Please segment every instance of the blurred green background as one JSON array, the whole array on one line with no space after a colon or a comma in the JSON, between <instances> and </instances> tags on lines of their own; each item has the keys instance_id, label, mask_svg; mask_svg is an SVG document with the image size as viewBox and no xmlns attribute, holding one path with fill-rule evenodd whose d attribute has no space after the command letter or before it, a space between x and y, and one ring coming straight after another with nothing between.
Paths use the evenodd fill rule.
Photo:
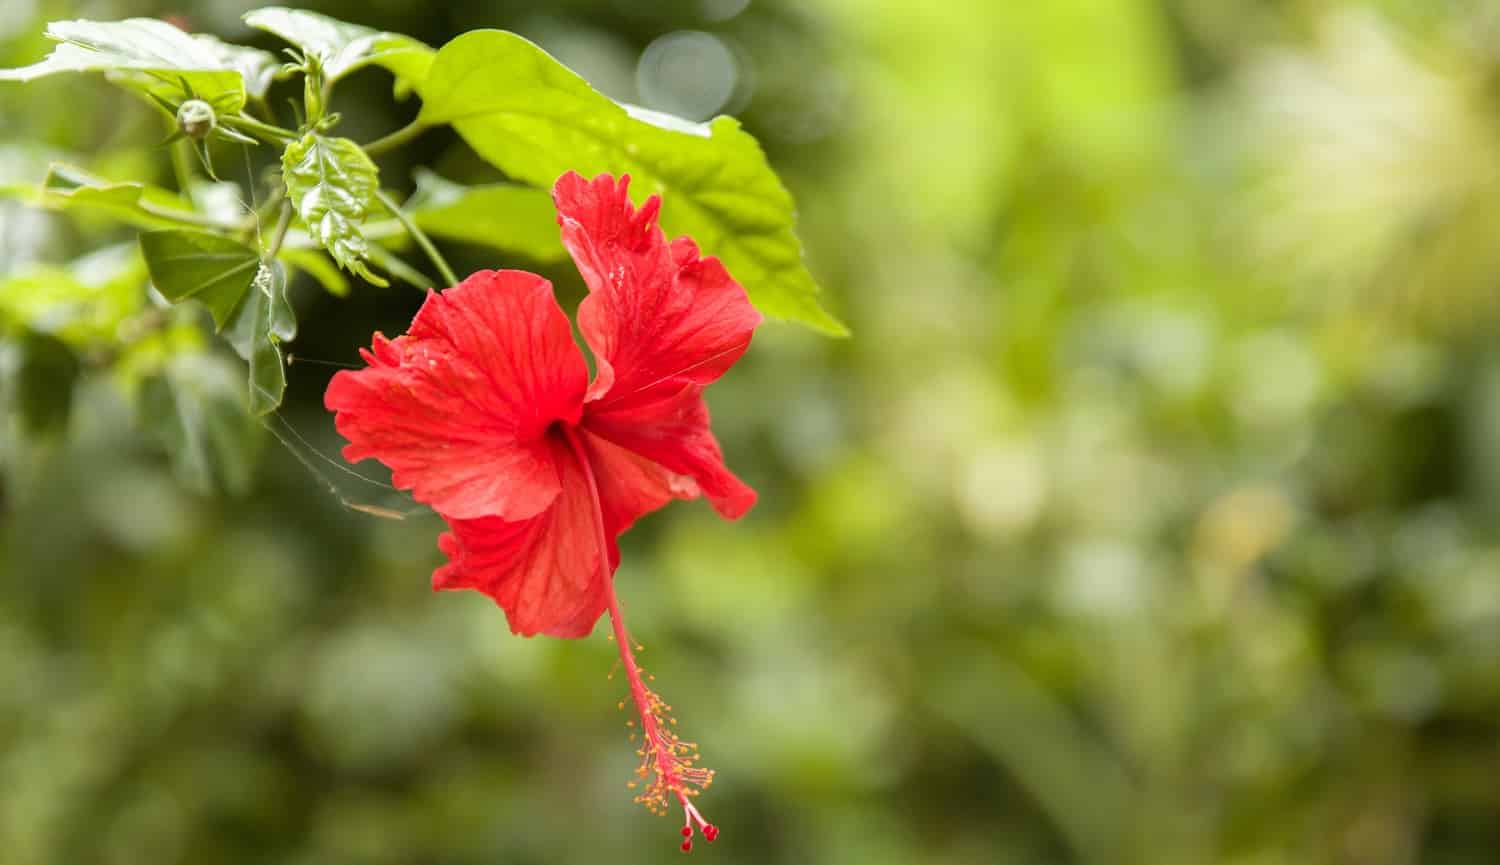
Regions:
<instances>
[{"instance_id":1,"label":"blurred green background","mask_svg":"<svg viewBox=\"0 0 1500 865\"><path fill-rule=\"evenodd\" d=\"M798 198L810 265L855 338L830 342L783 323L764 327L748 357L708 395L730 463L762 493L749 518L727 525L700 503L671 506L627 535L619 582L646 665L719 780L699 802L724 835L692 856L733 863L1235 863L1492 863L1500 860L1500 93L1500 6L1488 0L1049 0L720 0L451 3L370 0L309 7L439 44L469 27L508 27L536 40L612 96L700 118L721 110L742 116ZM439 519L379 520L342 506L390 498L260 430L239 496L205 496L181 485L110 374L85 372L67 436L44 445L0 441L0 861L9 865L640 863L677 860L676 824L630 803L631 754L608 640L515 639L486 597L428 592ZM170 184L159 117L94 76L0 88L0 182L36 182L50 157ZM247 3L0 0L0 66L40 59L46 19L178 14L193 28L279 50L238 23ZM373 330L401 332L421 300L416 291L360 287L344 301L299 284L300 356L348 363ZM0 203L0 276L75 258L132 232ZM320 401L329 367L296 363L277 431L336 459L339 443ZM366 141L408 120L416 105L390 102L387 73L369 70L338 90L344 134ZM446 130L381 161L386 186L409 189L411 164L474 182L493 176ZM524 263L451 246L459 270ZM569 304L583 291L569 265L544 268Z\"/></svg>"}]
</instances>

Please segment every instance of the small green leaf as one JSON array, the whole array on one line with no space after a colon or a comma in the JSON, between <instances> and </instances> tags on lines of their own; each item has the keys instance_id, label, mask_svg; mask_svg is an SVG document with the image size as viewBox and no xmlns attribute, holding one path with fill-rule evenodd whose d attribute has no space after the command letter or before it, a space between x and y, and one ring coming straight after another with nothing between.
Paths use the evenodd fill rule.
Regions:
<instances>
[{"instance_id":1,"label":"small green leaf","mask_svg":"<svg viewBox=\"0 0 1500 865\"><path fill-rule=\"evenodd\" d=\"M367 242L360 228L373 206L374 194L379 186L376 166L356 143L349 139L329 137L310 131L303 138L288 145L282 159L287 195L312 237L328 250L339 265L374 284L382 286L389 284L369 270L365 263L369 253Z\"/></svg>"},{"instance_id":2,"label":"small green leaf","mask_svg":"<svg viewBox=\"0 0 1500 865\"><path fill-rule=\"evenodd\" d=\"M332 295L343 297L349 295L350 287L347 279L334 263L321 251L306 249L291 249L284 245L280 253L280 258L290 267L303 272L310 276Z\"/></svg>"},{"instance_id":3,"label":"small green leaf","mask_svg":"<svg viewBox=\"0 0 1500 865\"><path fill-rule=\"evenodd\" d=\"M594 90L585 81L533 44L510 32L482 30L465 33L441 47L419 91L425 103L417 121L429 125L449 123L481 156L513 178L547 189L570 168L585 175L629 173L637 194L663 193L662 223L669 234L689 234L708 253L719 256L763 312L803 323L829 334L845 335L845 328L817 304L818 287L802 261L801 246L794 233L794 201L769 166L757 142L730 117L720 117L705 126L638 109L628 110Z\"/></svg>"},{"instance_id":4,"label":"small green leaf","mask_svg":"<svg viewBox=\"0 0 1500 865\"><path fill-rule=\"evenodd\" d=\"M139 241L152 282L167 299L175 303L191 298L199 301L209 308L217 329L223 329L251 287L260 265L259 254L254 248L220 235L188 230L161 230L141 233Z\"/></svg>"},{"instance_id":5,"label":"small green leaf","mask_svg":"<svg viewBox=\"0 0 1500 865\"><path fill-rule=\"evenodd\" d=\"M286 386L285 369L279 343L293 339L296 333L295 315L286 297L285 271L278 262L259 267L250 291L236 311L225 333L226 338L249 364L249 403L253 414L262 415L274 410L280 405Z\"/></svg>"},{"instance_id":6,"label":"small green leaf","mask_svg":"<svg viewBox=\"0 0 1500 865\"><path fill-rule=\"evenodd\" d=\"M437 286L437 282L418 270L390 251L377 244L372 244L369 250L371 260L397 279L423 291Z\"/></svg>"},{"instance_id":7,"label":"small green leaf","mask_svg":"<svg viewBox=\"0 0 1500 865\"><path fill-rule=\"evenodd\" d=\"M378 65L390 71L406 86L412 86L424 79L435 55L431 47L411 37L372 29L308 11L278 7L267 7L248 12L242 17L248 25L274 34L294 45L319 62L326 82L330 84L367 65Z\"/></svg>"},{"instance_id":8,"label":"small green leaf","mask_svg":"<svg viewBox=\"0 0 1500 865\"><path fill-rule=\"evenodd\" d=\"M245 408L237 372L228 360L204 352L174 355L163 370L141 382L139 409L142 425L154 434L162 444L179 478L189 487L207 495L221 490L238 494L248 489L257 441L254 421Z\"/></svg>"},{"instance_id":9,"label":"small green leaf","mask_svg":"<svg viewBox=\"0 0 1500 865\"><path fill-rule=\"evenodd\" d=\"M467 187L449 181L430 171L418 168L414 174L418 188L405 207L419 226L432 236L491 247L502 251L522 254L539 261L562 259L564 253L556 223L554 206L548 193L537 188L512 184L495 184Z\"/></svg>"},{"instance_id":10,"label":"small green leaf","mask_svg":"<svg viewBox=\"0 0 1500 865\"><path fill-rule=\"evenodd\" d=\"M28 330L24 332L19 341L20 352L14 387L15 408L26 432L37 437L55 436L65 431L71 408L73 390L81 369L79 360L65 343L51 335Z\"/></svg>"},{"instance_id":11,"label":"small green leaf","mask_svg":"<svg viewBox=\"0 0 1500 865\"><path fill-rule=\"evenodd\" d=\"M0 198L14 198L33 205L53 210L73 212L97 212L140 228L160 228L205 222L204 217L187 209L181 199L170 191L147 184L108 181L71 165L53 163L41 187L19 185L0 187Z\"/></svg>"},{"instance_id":12,"label":"small green leaf","mask_svg":"<svg viewBox=\"0 0 1500 865\"><path fill-rule=\"evenodd\" d=\"M0 80L29 81L63 72L99 71L108 73L121 84L176 102L188 98L187 88L222 111L235 112L244 106L246 85L240 69L243 58L231 59L214 44L194 37L164 21L145 17L112 22L78 20L53 22L47 25L46 36L60 43L46 59L25 68L0 70Z\"/></svg>"}]
</instances>

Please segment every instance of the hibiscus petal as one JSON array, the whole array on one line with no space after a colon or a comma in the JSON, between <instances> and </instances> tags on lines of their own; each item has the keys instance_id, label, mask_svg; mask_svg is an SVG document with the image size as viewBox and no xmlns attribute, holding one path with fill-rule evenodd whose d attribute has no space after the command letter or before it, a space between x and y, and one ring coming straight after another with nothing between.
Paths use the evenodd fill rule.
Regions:
<instances>
[{"instance_id":1,"label":"hibiscus petal","mask_svg":"<svg viewBox=\"0 0 1500 865\"><path fill-rule=\"evenodd\" d=\"M625 405L598 412L590 408L584 419L584 428L594 435L613 443L655 463L670 473L691 478L722 516L733 520L741 516L756 502L757 494L728 469L717 441L711 432L709 411L703 399L701 386L689 385L673 396L643 405ZM685 488L676 495L683 498L692 497Z\"/></svg>"},{"instance_id":2,"label":"hibiscus petal","mask_svg":"<svg viewBox=\"0 0 1500 865\"><path fill-rule=\"evenodd\" d=\"M608 605L607 585L600 564L592 497L584 471L566 443L554 436L547 442L561 476L561 492L545 511L527 520L509 521L494 517L465 520L448 518L451 531L439 537L439 546L451 561L433 573L433 587L441 590L474 589L492 597L504 610L512 632L526 636L540 634L568 638L587 636Z\"/></svg>"},{"instance_id":3,"label":"hibiscus petal","mask_svg":"<svg viewBox=\"0 0 1500 865\"><path fill-rule=\"evenodd\" d=\"M442 293L430 293L407 334L390 342L377 334L371 351L362 352L368 368L335 374L324 397L327 408L336 412L336 427L350 441L343 454L351 462L373 457L392 468L392 482L451 519L494 516L515 521L537 516L557 497L560 487L559 468L544 435L553 422L577 423L588 378L584 359L573 341L568 320L555 301L550 284L539 276L518 271L481 271Z\"/></svg>"},{"instance_id":4,"label":"hibiscus petal","mask_svg":"<svg viewBox=\"0 0 1500 865\"><path fill-rule=\"evenodd\" d=\"M637 519L660 508L673 499L695 499L701 494L699 485L693 478L671 472L655 462L586 430L579 430L579 438L590 460L600 496L602 518L610 550L612 570L620 562L616 539L634 524Z\"/></svg>"},{"instance_id":5,"label":"hibiscus petal","mask_svg":"<svg viewBox=\"0 0 1500 865\"><path fill-rule=\"evenodd\" d=\"M638 406L677 394L686 385L707 385L722 375L747 350L753 330L763 318L716 258L700 259L696 244L683 237L669 244L656 221L661 199L653 195L637 210L627 197L628 175L617 180L606 174L589 181L570 171L557 181L553 192L564 240L591 292L579 306L579 327L596 357L597 374L586 398L602 407Z\"/></svg>"}]
</instances>

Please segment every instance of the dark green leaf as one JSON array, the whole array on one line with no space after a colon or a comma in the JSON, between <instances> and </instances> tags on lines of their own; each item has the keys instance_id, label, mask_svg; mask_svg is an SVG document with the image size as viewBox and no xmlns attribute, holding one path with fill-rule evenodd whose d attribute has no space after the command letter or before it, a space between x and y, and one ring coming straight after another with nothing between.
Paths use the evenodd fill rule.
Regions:
<instances>
[{"instance_id":1,"label":"dark green leaf","mask_svg":"<svg viewBox=\"0 0 1500 865\"><path fill-rule=\"evenodd\" d=\"M552 201L548 193L536 188L512 184L496 184L468 187L453 183L420 167L416 172L417 191L405 207L419 226L432 236L487 246L507 252L519 253L540 261L555 260L564 256Z\"/></svg>"},{"instance_id":2,"label":"dark green leaf","mask_svg":"<svg viewBox=\"0 0 1500 865\"><path fill-rule=\"evenodd\" d=\"M15 372L15 406L25 432L37 437L58 435L65 431L71 408L73 391L81 366L79 360L65 343L53 336L35 331L25 331L19 341L19 365Z\"/></svg>"},{"instance_id":3,"label":"dark green leaf","mask_svg":"<svg viewBox=\"0 0 1500 865\"><path fill-rule=\"evenodd\" d=\"M432 125L448 123L483 157L516 179L546 188L570 168L588 176L604 172L632 174L636 193L663 192L662 223L670 234L689 234L709 253L719 256L762 311L809 325L829 334L845 334L845 328L818 305L816 284L803 263L800 245L794 233L794 201L769 166L757 142L730 117L719 117L709 125L692 124L620 106L591 88L585 81L524 38L503 31L483 30L463 34L441 48L419 92L425 102L418 121Z\"/></svg>"},{"instance_id":4,"label":"dark green leaf","mask_svg":"<svg viewBox=\"0 0 1500 865\"><path fill-rule=\"evenodd\" d=\"M248 488L257 439L254 421L246 411L240 387L241 380L232 363L209 354L193 353L174 356L163 371L142 382L139 405L142 422L161 442L182 482L205 495L221 490L239 494Z\"/></svg>"},{"instance_id":5,"label":"dark green leaf","mask_svg":"<svg viewBox=\"0 0 1500 865\"><path fill-rule=\"evenodd\" d=\"M360 227L371 210L379 181L376 166L356 143L348 139L328 137L310 131L303 138L288 145L282 160L287 195L312 237L331 253L340 266L377 285L387 285L385 281L372 273L365 264L369 249Z\"/></svg>"},{"instance_id":6,"label":"dark green leaf","mask_svg":"<svg viewBox=\"0 0 1500 865\"><path fill-rule=\"evenodd\" d=\"M223 329L251 287L260 265L259 253L253 248L223 236L202 232L183 230L164 230L141 233L140 244L153 284L169 300L175 303L191 298L199 301L209 308L218 329Z\"/></svg>"},{"instance_id":7,"label":"dark green leaf","mask_svg":"<svg viewBox=\"0 0 1500 865\"><path fill-rule=\"evenodd\" d=\"M278 7L268 7L247 12L243 17L248 25L274 34L296 46L319 62L326 82L331 83L367 65L378 65L394 73L398 79L412 86L424 79L435 55L432 47L408 36L379 31L308 11Z\"/></svg>"},{"instance_id":8,"label":"dark green leaf","mask_svg":"<svg viewBox=\"0 0 1500 865\"><path fill-rule=\"evenodd\" d=\"M245 84L240 71L242 58L230 59L214 44L196 38L160 19L136 18L112 22L80 20L51 22L45 34L60 43L46 59L30 66L0 71L0 80L28 81L63 72L100 71L110 73L122 83L176 102L188 98L187 87L222 111L238 111L245 104Z\"/></svg>"}]
</instances>

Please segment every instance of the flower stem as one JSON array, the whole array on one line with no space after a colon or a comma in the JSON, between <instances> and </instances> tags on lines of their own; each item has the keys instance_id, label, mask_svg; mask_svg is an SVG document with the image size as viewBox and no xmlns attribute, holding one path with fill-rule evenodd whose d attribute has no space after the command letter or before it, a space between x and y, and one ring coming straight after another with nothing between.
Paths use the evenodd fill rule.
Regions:
<instances>
[{"instance_id":1,"label":"flower stem","mask_svg":"<svg viewBox=\"0 0 1500 865\"><path fill-rule=\"evenodd\" d=\"M274 125L263 122L244 114L223 117L222 122L239 130L248 132L273 143L285 144L297 139L297 135L293 132Z\"/></svg>"},{"instance_id":2,"label":"flower stem","mask_svg":"<svg viewBox=\"0 0 1500 865\"><path fill-rule=\"evenodd\" d=\"M268 259L274 259L280 251L287 234L291 222L293 209L290 201L282 200L278 220L275 230L265 256Z\"/></svg>"},{"instance_id":3,"label":"flower stem","mask_svg":"<svg viewBox=\"0 0 1500 865\"><path fill-rule=\"evenodd\" d=\"M447 286L456 285L459 281L451 268L430 240L413 219L403 212L398 204L383 191L376 189L376 196L392 213L436 267Z\"/></svg>"},{"instance_id":4,"label":"flower stem","mask_svg":"<svg viewBox=\"0 0 1500 865\"><path fill-rule=\"evenodd\" d=\"M169 151L171 162L178 191L183 198L191 200L192 167L190 161L188 140L180 139L169 144Z\"/></svg>"},{"instance_id":5,"label":"flower stem","mask_svg":"<svg viewBox=\"0 0 1500 865\"><path fill-rule=\"evenodd\" d=\"M385 136L362 146L366 154L372 157L397 148L414 139L430 127L413 119L412 122Z\"/></svg>"}]
</instances>

